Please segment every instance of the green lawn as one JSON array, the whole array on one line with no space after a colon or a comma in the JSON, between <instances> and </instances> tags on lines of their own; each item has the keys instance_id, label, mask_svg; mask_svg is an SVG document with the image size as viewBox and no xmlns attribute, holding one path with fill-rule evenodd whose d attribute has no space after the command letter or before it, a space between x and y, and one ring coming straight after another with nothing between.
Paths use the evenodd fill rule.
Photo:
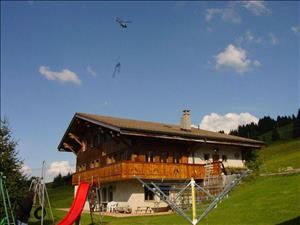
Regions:
<instances>
[{"instance_id":1,"label":"green lawn","mask_svg":"<svg viewBox=\"0 0 300 225\"><path fill-rule=\"evenodd\" d=\"M282 141L274 143L267 147L262 149L260 152L260 157L263 163L261 167L261 172L265 173L272 172L279 172L288 168L286 167L299 168L300 168L300 139L295 139L297 140L286 141Z\"/></svg>"},{"instance_id":2,"label":"green lawn","mask_svg":"<svg viewBox=\"0 0 300 225\"><path fill-rule=\"evenodd\" d=\"M300 173L291 175L248 178L239 186L235 188L228 199L226 199L215 209L199 224L214 225L247 225L300 225ZM291 167L296 168L300 168L300 140L278 142L273 144L261 150L260 156L263 160L264 164L262 168L262 172L276 172L281 168ZM181 225L188 224L180 215L172 214L173 215L120 218L104 217L101 223L112 225L140 225L144 224L149 225ZM53 189L48 188L51 202L53 208L70 208L73 196L73 187L61 187ZM66 213L66 212L54 209L55 219L57 223ZM82 225L90 224L91 220L89 214L83 214L81 222ZM96 214L95 221L99 223L100 219ZM30 224L40 224L32 219ZM50 224L48 220L45 224Z\"/></svg>"}]
</instances>

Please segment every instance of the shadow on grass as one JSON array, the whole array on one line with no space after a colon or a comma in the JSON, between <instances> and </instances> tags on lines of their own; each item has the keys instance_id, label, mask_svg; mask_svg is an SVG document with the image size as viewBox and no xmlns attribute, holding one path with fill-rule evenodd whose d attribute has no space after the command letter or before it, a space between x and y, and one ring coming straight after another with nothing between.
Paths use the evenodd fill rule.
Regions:
<instances>
[{"instance_id":1,"label":"shadow on grass","mask_svg":"<svg viewBox=\"0 0 300 225\"><path fill-rule=\"evenodd\" d=\"M40 225L41 223L41 221L36 220L34 221L30 221L29 224L32 225ZM52 220L44 220L43 223L45 225L52 225L52 223L53 225Z\"/></svg>"},{"instance_id":2,"label":"shadow on grass","mask_svg":"<svg viewBox=\"0 0 300 225\"><path fill-rule=\"evenodd\" d=\"M86 225L105 225L110 223L107 221L104 221L100 222L89 223ZM42 223L39 221L30 221L29 224L32 225L39 225ZM42 224L47 225L53 225L52 221L50 220L44 220L44 223ZM56 224L57 224L57 222L53 223Z\"/></svg>"},{"instance_id":3,"label":"shadow on grass","mask_svg":"<svg viewBox=\"0 0 300 225\"><path fill-rule=\"evenodd\" d=\"M297 217L292 219L278 224L276 225L299 225L300 223L300 216Z\"/></svg>"}]
</instances>

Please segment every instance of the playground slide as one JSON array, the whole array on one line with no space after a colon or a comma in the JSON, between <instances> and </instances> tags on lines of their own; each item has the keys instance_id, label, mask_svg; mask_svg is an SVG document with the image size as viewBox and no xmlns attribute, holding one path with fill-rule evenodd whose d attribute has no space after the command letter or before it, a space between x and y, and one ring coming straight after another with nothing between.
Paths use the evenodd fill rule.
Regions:
<instances>
[{"instance_id":1,"label":"playground slide","mask_svg":"<svg viewBox=\"0 0 300 225\"><path fill-rule=\"evenodd\" d=\"M81 182L78 188L75 198L69 211L67 214L57 225L72 225L80 216L84 207L88 193L89 189L89 184L84 182Z\"/></svg>"}]
</instances>

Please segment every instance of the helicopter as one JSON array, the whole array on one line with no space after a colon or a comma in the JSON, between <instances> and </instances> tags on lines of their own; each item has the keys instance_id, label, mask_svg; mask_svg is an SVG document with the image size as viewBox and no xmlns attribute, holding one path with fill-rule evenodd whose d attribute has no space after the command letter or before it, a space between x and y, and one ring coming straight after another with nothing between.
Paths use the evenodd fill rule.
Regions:
<instances>
[{"instance_id":1,"label":"helicopter","mask_svg":"<svg viewBox=\"0 0 300 225\"><path fill-rule=\"evenodd\" d=\"M130 21L125 21L121 19L118 17L116 19L117 24L118 22L119 24L122 28L127 28L127 24L132 22Z\"/></svg>"}]
</instances>

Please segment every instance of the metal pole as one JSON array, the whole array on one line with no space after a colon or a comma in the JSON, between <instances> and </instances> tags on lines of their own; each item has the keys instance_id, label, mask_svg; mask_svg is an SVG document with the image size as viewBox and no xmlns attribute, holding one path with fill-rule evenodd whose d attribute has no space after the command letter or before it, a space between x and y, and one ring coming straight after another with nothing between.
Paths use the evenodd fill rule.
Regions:
<instances>
[{"instance_id":1,"label":"metal pole","mask_svg":"<svg viewBox=\"0 0 300 225\"><path fill-rule=\"evenodd\" d=\"M48 204L51 216L51 218L54 225L54 218L51 206L49 197L46 186L45 187L45 191Z\"/></svg>"},{"instance_id":2,"label":"metal pole","mask_svg":"<svg viewBox=\"0 0 300 225\"><path fill-rule=\"evenodd\" d=\"M44 191L45 187L44 174L45 161L43 161L42 166L42 170L41 181L42 191L41 195L42 193L41 199L42 197L41 204L42 210L41 214L42 212L41 217L41 225L43 225L44 219Z\"/></svg>"},{"instance_id":3,"label":"metal pole","mask_svg":"<svg viewBox=\"0 0 300 225\"><path fill-rule=\"evenodd\" d=\"M193 178L191 178L191 186L192 202L192 223L195 224L197 223L196 214L196 203L195 188L195 182Z\"/></svg>"},{"instance_id":4,"label":"metal pole","mask_svg":"<svg viewBox=\"0 0 300 225\"><path fill-rule=\"evenodd\" d=\"M177 207L174 203L168 200L166 195L153 183L152 184L155 188L157 191L157 192L153 190L150 186L139 178L140 177L134 176L142 185L146 187L152 192L156 195L162 200L165 202L180 215L186 219L186 220L192 224L192 223L191 219L186 216L182 210ZM162 195L163 197L163 198L161 197Z\"/></svg>"},{"instance_id":5,"label":"metal pole","mask_svg":"<svg viewBox=\"0 0 300 225\"><path fill-rule=\"evenodd\" d=\"M209 193L210 192L200 186L195 182L195 186L201 191L202 191L211 198L213 198L213 196Z\"/></svg>"},{"instance_id":6,"label":"metal pole","mask_svg":"<svg viewBox=\"0 0 300 225\"><path fill-rule=\"evenodd\" d=\"M5 216L6 214L8 225L9 223L9 216L7 207L6 203L5 192L4 181L2 179L2 172L0 175L1 175L0 178L0 186L1 192L3 199L4 206L5 212Z\"/></svg>"},{"instance_id":7,"label":"metal pole","mask_svg":"<svg viewBox=\"0 0 300 225\"><path fill-rule=\"evenodd\" d=\"M168 196L166 196L164 192L162 192L158 186L152 182L151 183L159 193L163 196L162 200L166 202L169 205L175 210L176 210L177 213L181 215L192 224L193 224L192 220L184 214L184 213L181 209L176 206L176 204L171 201L168 200ZM151 188L149 189L157 195L156 191L155 193ZM150 188L148 187L147 187L148 189ZM159 194L158 197L160 197Z\"/></svg>"},{"instance_id":8,"label":"metal pole","mask_svg":"<svg viewBox=\"0 0 300 225\"><path fill-rule=\"evenodd\" d=\"M176 195L174 201L175 202L182 193L189 187L190 183L185 187L177 194Z\"/></svg>"}]
</instances>

